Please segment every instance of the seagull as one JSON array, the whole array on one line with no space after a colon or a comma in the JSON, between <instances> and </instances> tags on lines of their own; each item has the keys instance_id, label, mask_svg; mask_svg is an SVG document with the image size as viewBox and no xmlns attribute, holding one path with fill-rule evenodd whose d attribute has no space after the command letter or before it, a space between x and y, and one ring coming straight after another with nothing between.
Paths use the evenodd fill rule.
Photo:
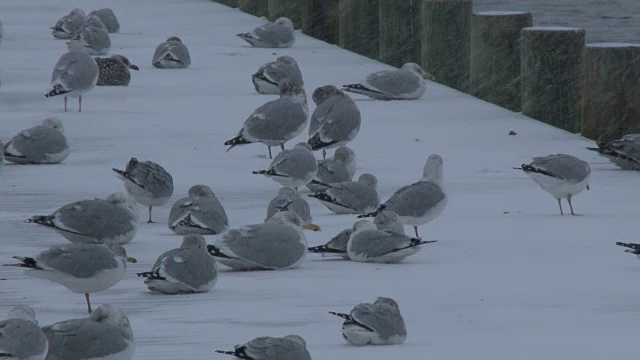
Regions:
<instances>
[{"instance_id":1,"label":"seagull","mask_svg":"<svg viewBox=\"0 0 640 360\"><path fill-rule=\"evenodd\" d=\"M606 144L599 143L597 148L586 147L590 150L595 151L606 157L617 166L624 170L640 170L640 134L627 134L620 139L612 141Z\"/></svg>"},{"instance_id":2,"label":"seagull","mask_svg":"<svg viewBox=\"0 0 640 360\"><path fill-rule=\"evenodd\" d=\"M303 87L304 85L301 72L295 59L290 56L285 55L279 57L274 61L261 66L256 73L252 75L252 81L257 92L263 94L280 94L280 89L279 88L282 83L287 82L294 86Z\"/></svg>"},{"instance_id":3,"label":"seagull","mask_svg":"<svg viewBox=\"0 0 640 360\"><path fill-rule=\"evenodd\" d=\"M61 121L55 117L49 117L42 122L42 124L22 131L9 140L3 150L4 156L7 161L18 164L55 164L63 162L69 155L70 151L64 131L64 127Z\"/></svg>"},{"instance_id":4,"label":"seagull","mask_svg":"<svg viewBox=\"0 0 640 360\"><path fill-rule=\"evenodd\" d=\"M263 48L289 48L295 43L295 37L294 26L291 20L285 17L277 18L273 23L268 23L255 28L251 33L241 33L236 35L254 47Z\"/></svg>"},{"instance_id":5,"label":"seagull","mask_svg":"<svg viewBox=\"0 0 640 360\"><path fill-rule=\"evenodd\" d=\"M340 183L324 184L328 188L326 191L308 195L309 196L317 199L331 211L337 214L366 214L376 209L379 205L379 199L377 191L377 178L371 174L362 174L357 181L352 181Z\"/></svg>"},{"instance_id":6,"label":"seagull","mask_svg":"<svg viewBox=\"0 0 640 360\"><path fill-rule=\"evenodd\" d=\"M113 305L106 304L99 307L87 318L67 320L43 327L42 329L49 342L48 360L71 360L75 359L98 360L102 359L121 360L129 360L133 359L135 348L133 333L128 319L125 313Z\"/></svg>"},{"instance_id":7,"label":"seagull","mask_svg":"<svg viewBox=\"0 0 640 360\"><path fill-rule=\"evenodd\" d=\"M53 27L51 27L52 31L52 35L57 39L71 39L72 35L86 23L86 16L84 11L79 8L75 8L68 14L59 19Z\"/></svg>"},{"instance_id":8,"label":"seagull","mask_svg":"<svg viewBox=\"0 0 640 360\"><path fill-rule=\"evenodd\" d=\"M434 80L433 76L422 69L418 64L412 63L406 63L398 70L385 70L370 74L365 80L357 84L352 84L344 85L342 90L349 92L365 95L371 98L379 100L415 100L420 98L424 93L426 89L425 80Z\"/></svg>"},{"instance_id":9,"label":"seagull","mask_svg":"<svg viewBox=\"0 0 640 360\"><path fill-rule=\"evenodd\" d=\"M561 203L561 198L566 198L569 204L571 211L571 215L575 215L572 205L572 198L581 192L585 189L589 190L589 179L591 171L589 164L571 155L561 154L556 154L543 157L535 157L530 164L522 164L520 168L514 168L525 172L545 191L551 194L557 201L560 208L561 215L563 215L563 211Z\"/></svg>"},{"instance_id":10,"label":"seagull","mask_svg":"<svg viewBox=\"0 0 640 360\"><path fill-rule=\"evenodd\" d=\"M104 8L89 12L88 16L94 16L100 19L100 21L104 24L107 29L109 33L115 33L119 32L120 26L119 22L118 22L117 18L112 10L108 8Z\"/></svg>"},{"instance_id":11,"label":"seagull","mask_svg":"<svg viewBox=\"0 0 640 360\"><path fill-rule=\"evenodd\" d=\"M300 186L305 185L311 181L316 175L317 171L317 163L315 158L307 143L299 143L290 150L284 150L275 157L267 170L253 171L252 174L260 174L270 178L283 186L291 187L296 189Z\"/></svg>"},{"instance_id":12,"label":"seagull","mask_svg":"<svg viewBox=\"0 0 640 360\"><path fill-rule=\"evenodd\" d=\"M419 237L418 232L418 226L432 221L442 214L448 202L448 198L444 190L443 167L443 160L441 156L437 154L432 154L427 159L423 169L423 176L419 181L410 185L404 186L397 190L386 202L379 206L377 210L368 214L358 216L359 218L375 216L383 210L388 210L397 214L400 222L414 227L416 237Z\"/></svg>"},{"instance_id":13,"label":"seagull","mask_svg":"<svg viewBox=\"0 0 640 360\"><path fill-rule=\"evenodd\" d=\"M616 242L616 245L628 248L625 252L630 253L636 255L640 260L640 244L634 243L633 243Z\"/></svg>"},{"instance_id":14,"label":"seagull","mask_svg":"<svg viewBox=\"0 0 640 360\"><path fill-rule=\"evenodd\" d=\"M218 274L216 262L213 257L208 254L207 245L203 236L198 234L192 234L184 236L180 248L170 250L160 255L154 264L151 271L136 274L140 277L146 277L145 283L149 290L166 294L187 293L198 293L207 292L213 288L217 281Z\"/></svg>"},{"instance_id":15,"label":"seagull","mask_svg":"<svg viewBox=\"0 0 640 360\"><path fill-rule=\"evenodd\" d=\"M19 305L14 307L9 311L9 315L7 320L0 321L0 359L17 360L44 360L47 355L48 349L48 342L35 317L35 312L31 307L24 305Z\"/></svg>"},{"instance_id":16,"label":"seagull","mask_svg":"<svg viewBox=\"0 0 640 360\"><path fill-rule=\"evenodd\" d=\"M174 188L172 176L161 166L156 163L149 161L139 162L135 157L130 159L124 171L117 169L112 169L120 179L124 181L124 185L127 192L138 202L148 207L149 213L148 223L152 223L151 215L152 207L163 205L168 202L173 193Z\"/></svg>"},{"instance_id":17,"label":"seagull","mask_svg":"<svg viewBox=\"0 0 640 360\"><path fill-rule=\"evenodd\" d=\"M335 183L350 182L355 174L356 164L357 162L355 153L349 148L345 146L341 146L336 149L332 158L323 160L318 160L318 171L315 178L305 186L313 192L323 192L329 189L328 184Z\"/></svg>"},{"instance_id":18,"label":"seagull","mask_svg":"<svg viewBox=\"0 0 640 360\"><path fill-rule=\"evenodd\" d=\"M87 52L91 55L104 55L109 52L111 45L110 37L106 27L97 16L88 16L86 24L83 26L73 34L72 39L80 41L84 46Z\"/></svg>"},{"instance_id":19,"label":"seagull","mask_svg":"<svg viewBox=\"0 0 640 360\"><path fill-rule=\"evenodd\" d=\"M116 54L108 58L103 58L97 57L95 58L99 71L99 75L97 83L97 86L128 86L131 78L130 69L133 70L138 71L139 67L131 63L125 56Z\"/></svg>"},{"instance_id":20,"label":"seagull","mask_svg":"<svg viewBox=\"0 0 640 360\"><path fill-rule=\"evenodd\" d=\"M210 235L220 234L224 232L228 229L228 218L222 205L211 189L205 185L194 185L189 189L187 197L177 200L172 207L170 211L168 222L169 229L179 235L195 234Z\"/></svg>"},{"instance_id":21,"label":"seagull","mask_svg":"<svg viewBox=\"0 0 640 360\"><path fill-rule=\"evenodd\" d=\"M90 297L90 293L107 290L121 281L125 275L126 267L126 262L137 262L135 258L128 257L125 249L116 243L102 244L87 244L79 243L56 246L41 253L35 257L22 257L14 256L13 258L21 262L17 264L8 264L4 266L15 266L30 269L26 274L33 277L44 279L61 284L76 293L84 294L87 302L88 312L92 312Z\"/></svg>"},{"instance_id":22,"label":"seagull","mask_svg":"<svg viewBox=\"0 0 640 360\"><path fill-rule=\"evenodd\" d=\"M372 303L362 303L354 307L349 314L330 312L329 313L345 319L342 328L343 336L348 343L359 346L368 345L385 345L400 344L406 341L407 333L403 317L401 316L397 302L390 298L379 297Z\"/></svg>"},{"instance_id":23,"label":"seagull","mask_svg":"<svg viewBox=\"0 0 640 360\"><path fill-rule=\"evenodd\" d=\"M216 350L217 353L235 356L240 359L251 360L311 360L310 354L306 348L306 343L303 338L297 335L288 335L282 338L270 337L258 337L244 344L236 345L233 351L228 351Z\"/></svg>"},{"instance_id":24,"label":"seagull","mask_svg":"<svg viewBox=\"0 0 640 360\"><path fill-rule=\"evenodd\" d=\"M357 135L360 129L361 123L361 116L358 107L354 101L342 91L331 85L328 85L317 88L312 95L312 99L317 106L311 116L309 130L309 137L308 142L313 151L322 150L323 159L326 159L326 150L328 149L342 146L353 140Z\"/></svg>"},{"instance_id":25,"label":"seagull","mask_svg":"<svg viewBox=\"0 0 640 360\"><path fill-rule=\"evenodd\" d=\"M284 144L299 135L306 127L308 123L308 107L304 88L285 82L280 85L280 98L266 103L256 109L244 123L242 129L238 132L237 136L225 142L224 145L229 146L227 152L236 146L260 142L268 146L269 158L272 159L271 146L280 146L284 151Z\"/></svg>"},{"instance_id":26,"label":"seagull","mask_svg":"<svg viewBox=\"0 0 640 360\"><path fill-rule=\"evenodd\" d=\"M191 64L191 60L188 48L186 46L179 37L174 36L170 37L164 42L157 46L152 59L152 65L157 68L171 69L180 68L188 68Z\"/></svg>"},{"instance_id":27,"label":"seagull","mask_svg":"<svg viewBox=\"0 0 640 360\"><path fill-rule=\"evenodd\" d=\"M306 200L302 198L296 190L290 187L282 187L279 191L277 196L271 200L267 208L267 213L265 221L267 221L276 213L283 210L287 210L292 211L298 215L304 222L309 223L313 222L309 205Z\"/></svg>"},{"instance_id":28,"label":"seagull","mask_svg":"<svg viewBox=\"0 0 640 360\"><path fill-rule=\"evenodd\" d=\"M97 83L99 71L96 63L86 50L84 45L79 40L72 40L68 42L69 52L62 55L54 67L51 78L51 88L45 97L51 97L60 95L64 95L65 113L67 110L67 97L78 98L78 111L81 112L82 108L82 96L92 90Z\"/></svg>"}]
</instances>

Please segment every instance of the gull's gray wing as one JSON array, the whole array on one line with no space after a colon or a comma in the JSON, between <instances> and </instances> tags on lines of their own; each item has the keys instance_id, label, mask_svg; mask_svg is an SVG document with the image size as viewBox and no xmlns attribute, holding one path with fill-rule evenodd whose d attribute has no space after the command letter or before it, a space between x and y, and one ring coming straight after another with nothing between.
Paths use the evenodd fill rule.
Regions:
<instances>
[{"instance_id":1,"label":"gull's gray wing","mask_svg":"<svg viewBox=\"0 0 640 360\"><path fill-rule=\"evenodd\" d=\"M303 86L303 82L302 75L296 63L288 64L279 61L275 61L264 65L264 68L261 68L263 75L270 81L274 83L279 85L284 81L286 81L292 85Z\"/></svg>"},{"instance_id":2,"label":"gull's gray wing","mask_svg":"<svg viewBox=\"0 0 640 360\"><path fill-rule=\"evenodd\" d=\"M4 359L7 353L9 359L27 359L34 358L40 354L46 354L47 346L47 341L40 327L34 322L22 319L9 319L0 322L0 359Z\"/></svg>"},{"instance_id":3,"label":"gull's gray wing","mask_svg":"<svg viewBox=\"0 0 640 360\"><path fill-rule=\"evenodd\" d=\"M536 157L530 165L550 173L555 176L571 182L579 183L589 176L591 172L590 166L585 162L573 156L564 154L557 154L555 155L551 155L544 157Z\"/></svg>"},{"instance_id":4,"label":"gull's gray wing","mask_svg":"<svg viewBox=\"0 0 640 360\"><path fill-rule=\"evenodd\" d=\"M364 303L356 306L350 313L351 317L358 322L367 326L375 331L379 335L381 339L385 340L389 339L392 335L406 336L407 333L404 321L398 309L392 307L384 304L368 304Z\"/></svg>"},{"instance_id":5,"label":"gull's gray wing","mask_svg":"<svg viewBox=\"0 0 640 360\"><path fill-rule=\"evenodd\" d=\"M393 211L400 216L420 217L432 208L445 199L445 195L441 188L436 183L421 181L419 182L405 186L396 191L383 205L385 210Z\"/></svg>"},{"instance_id":6,"label":"gull's gray wing","mask_svg":"<svg viewBox=\"0 0 640 360\"><path fill-rule=\"evenodd\" d=\"M105 200L98 199L80 201L68 204L57 210L53 215L56 218L52 221L56 228L85 236L99 241L121 235L129 233L135 229L136 220L129 210L121 206L113 204Z\"/></svg>"},{"instance_id":7,"label":"gull's gray wing","mask_svg":"<svg viewBox=\"0 0 640 360\"><path fill-rule=\"evenodd\" d=\"M286 96L264 104L256 109L250 117L246 120L240 133L244 138L252 142L270 141L283 142L295 137L299 133L299 129L306 127L307 118L307 114L302 106L298 103L291 101L290 97Z\"/></svg>"},{"instance_id":8,"label":"gull's gray wing","mask_svg":"<svg viewBox=\"0 0 640 360\"><path fill-rule=\"evenodd\" d=\"M421 79L417 76L407 71L401 70L385 70L371 74L360 84L364 86L392 96L396 96L400 97L405 94L416 92L421 87Z\"/></svg>"},{"instance_id":9,"label":"gull's gray wing","mask_svg":"<svg viewBox=\"0 0 640 360\"><path fill-rule=\"evenodd\" d=\"M107 356L125 350L128 345L122 331L116 326L106 323L102 323L86 319L74 319L57 323L43 327L43 331L49 343L49 351L46 360L74 360L93 359Z\"/></svg>"},{"instance_id":10,"label":"gull's gray wing","mask_svg":"<svg viewBox=\"0 0 640 360\"><path fill-rule=\"evenodd\" d=\"M210 229L213 233L218 234L224 232L228 227L228 218L224 209L217 198L201 197L186 197L180 199L175 202L170 211L168 222L170 228L176 226L188 215L190 215L192 223L204 229Z\"/></svg>"},{"instance_id":11,"label":"gull's gray wing","mask_svg":"<svg viewBox=\"0 0 640 360\"><path fill-rule=\"evenodd\" d=\"M102 270L112 269L118 266L115 256L107 246L96 244L68 244L54 247L41 253L35 257L36 265L45 270L53 270L79 278L88 278L92 277Z\"/></svg>"},{"instance_id":12,"label":"gull's gray wing","mask_svg":"<svg viewBox=\"0 0 640 360\"><path fill-rule=\"evenodd\" d=\"M293 30L287 27L277 24L272 23L268 23L254 29L253 33L253 37L263 45L261 46L270 47L279 47L287 43L292 41L294 38L294 34Z\"/></svg>"},{"instance_id":13,"label":"gull's gray wing","mask_svg":"<svg viewBox=\"0 0 640 360\"><path fill-rule=\"evenodd\" d=\"M269 219L276 213L280 211L280 207L286 205L289 210L297 214L304 221L308 223L312 223L312 219L309 205L307 201L300 197L293 199L286 199L280 196L276 196L275 198L271 200L269 204L267 209L267 213L265 221Z\"/></svg>"},{"instance_id":14,"label":"gull's gray wing","mask_svg":"<svg viewBox=\"0 0 640 360\"><path fill-rule=\"evenodd\" d=\"M362 213L378 207L379 203L379 198L376 190L370 186L367 185L360 182L344 182L346 183L331 184L326 193L335 199L337 203Z\"/></svg>"},{"instance_id":15,"label":"gull's gray wing","mask_svg":"<svg viewBox=\"0 0 640 360\"><path fill-rule=\"evenodd\" d=\"M171 57L174 61L179 62L182 66L186 67L191 64L190 54L187 47L183 43L175 41L161 43L161 44L156 47L152 61L153 65L157 63L167 56Z\"/></svg>"},{"instance_id":16,"label":"gull's gray wing","mask_svg":"<svg viewBox=\"0 0 640 360\"><path fill-rule=\"evenodd\" d=\"M249 359L262 360L311 360L310 354L303 345L292 340L284 338L266 337L258 337L241 346Z\"/></svg>"},{"instance_id":17,"label":"gull's gray wing","mask_svg":"<svg viewBox=\"0 0 640 360\"><path fill-rule=\"evenodd\" d=\"M317 135L320 142L328 145L353 139L357 134L360 128L361 122L361 117L359 109L353 100L347 96L341 95L337 95L326 100L316 107L311 117L309 131L310 139Z\"/></svg>"},{"instance_id":18,"label":"gull's gray wing","mask_svg":"<svg viewBox=\"0 0 640 360\"><path fill-rule=\"evenodd\" d=\"M411 237L405 235L378 230L366 230L355 235L351 240L351 252L364 255L369 258L379 257L407 247L411 245Z\"/></svg>"},{"instance_id":19,"label":"gull's gray wing","mask_svg":"<svg viewBox=\"0 0 640 360\"><path fill-rule=\"evenodd\" d=\"M160 262L158 269L159 275L169 281L183 284L195 291L199 291L205 286L216 280L217 276L217 269L213 257L201 249L193 248L185 248L183 249L178 249L166 253L161 256L156 263ZM154 265L154 271L157 266Z\"/></svg>"},{"instance_id":20,"label":"gull's gray wing","mask_svg":"<svg viewBox=\"0 0 640 360\"><path fill-rule=\"evenodd\" d=\"M294 149L293 150L280 152L273 160L269 168L277 174L297 178L301 178L310 172L317 171L317 163L312 153L309 151Z\"/></svg>"},{"instance_id":21,"label":"gull's gray wing","mask_svg":"<svg viewBox=\"0 0 640 360\"><path fill-rule=\"evenodd\" d=\"M138 162L136 166L131 170L130 175L131 179L137 184L141 185L142 188L158 197L170 197L174 189L172 176L161 166L153 162L146 161L144 162Z\"/></svg>"},{"instance_id":22,"label":"gull's gray wing","mask_svg":"<svg viewBox=\"0 0 640 360\"><path fill-rule=\"evenodd\" d=\"M49 159L48 155L60 153L68 149L66 137L59 131L47 126L39 125L20 132L6 144L6 152L13 157L18 157L23 158L29 162L43 162Z\"/></svg>"},{"instance_id":23,"label":"gull's gray wing","mask_svg":"<svg viewBox=\"0 0 640 360\"><path fill-rule=\"evenodd\" d=\"M98 69L96 64L92 57L87 53L83 51L71 51L62 55L56 64L52 73L51 80L51 84L61 84L65 89L72 90L79 90L89 88L93 86L98 75Z\"/></svg>"},{"instance_id":24,"label":"gull's gray wing","mask_svg":"<svg viewBox=\"0 0 640 360\"><path fill-rule=\"evenodd\" d=\"M116 33L119 31L120 25L114 13L111 9L107 8L102 8L104 9L100 9L92 11L86 17L94 16L98 17L100 20L106 27L109 33Z\"/></svg>"}]
</instances>

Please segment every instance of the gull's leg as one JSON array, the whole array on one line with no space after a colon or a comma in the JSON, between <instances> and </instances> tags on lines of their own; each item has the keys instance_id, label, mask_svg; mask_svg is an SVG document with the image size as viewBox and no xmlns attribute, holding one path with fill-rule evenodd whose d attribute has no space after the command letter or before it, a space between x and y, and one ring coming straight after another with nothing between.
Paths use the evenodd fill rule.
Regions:
<instances>
[{"instance_id":1,"label":"gull's leg","mask_svg":"<svg viewBox=\"0 0 640 360\"><path fill-rule=\"evenodd\" d=\"M285 150L284 143L280 144L280 146L281 150Z\"/></svg>"},{"instance_id":2,"label":"gull's leg","mask_svg":"<svg viewBox=\"0 0 640 360\"><path fill-rule=\"evenodd\" d=\"M571 215L577 215L574 212L571 201L571 196L570 194L567 198L571 211Z\"/></svg>"},{"instance_id":3,"label":"gull's leg","mask_svg":"<svg viewBox=\"0 0 640 360\"><path fill-rule=\"evenodd\" d=\"M88 313L91 314L92 312L91 304L90 302L89 293L84 293L88 308Z\"/></svg>"},{"instance_id":4,"label":"gull's leg","mask_svg":"<svg viewBox=\"0 0 640 360\"><path fill-rule=\"evenodd\" d=\"M416 237L419 237L418 232L418 227L416 226L414 226L414 229Z\"/></svg>"},{"instance_id":5,"label":"gull's leg","mask_svg":"<svg viewBox=\"0 0 640 360\"><path fill-rule=\"evenodd\" d=\"M272 159L272 154L270 145L269 147L268 145L269 159Z\"/></svg>"},{"instance_id":6,"label":"gull's leg","mask_svg":"<svg viewBox=\"0 0 640 360\"><path fill-rule=\"evenodd\" d=\"M322 152L323 156L323 160L326 160L326 151L324 148Z\"/></svg>"},{"instance_id":7,"label":"gull's leg","mask_svg":"<svg viewBox=\"0 0 640 360\"><path fill-rule=\"evenodd\" d=\"M78 112L81 112L82 104L82 96L79 96L78 100L79 102L79 108Z\"/></svg>"},{"instance_id":8,"label":"gull's leg","mask_svg":"<svg viewBox=\"0 0 640 360\"><path fill-rule=\"evenodd\" d=\"M66 113L67 109L67 97L64 97L64 110Z\"/></svg>"},{"instance_id":9,"label":"gull's leg","mask_svg":"<svg viewBox=\"0 0 640 360\"><path fill-rule=\"evenodd\" d=\"M152 206L150 205L148 209L149 215L148 222L146 223L153 223L152 218L151 220L151 216Z\"/></svg>"},{"instance_id":10,"label":"gull's leg","mask_svg":"<svg viewBox=\"0 0 640 360\"><path fill-rule=\"evenodd\" d=\"M561 204L561 200L559 197L557 200L558 202L561 214L562 216L563 214L563 212Z\"/></svg>"}]
</instances>

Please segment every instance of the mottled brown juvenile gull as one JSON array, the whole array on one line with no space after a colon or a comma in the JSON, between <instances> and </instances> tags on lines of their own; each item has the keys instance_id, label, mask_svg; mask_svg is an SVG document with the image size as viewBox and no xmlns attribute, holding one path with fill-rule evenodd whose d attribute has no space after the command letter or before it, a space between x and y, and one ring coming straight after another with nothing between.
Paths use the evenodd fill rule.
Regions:
<instances>
[{"instance_id":1,"label":"mottled brown juvenile gull","mask_svg":"<svg viewBox=\"0 0 640 360\"><path fill-rule=\"evenodd\" d=\"M120 26L119 22L118 22L117 18L112 10L108 8L104 8L89 12L88 16L94 16L100 19L100 21L104 24L107 29L109 33L115 33L119 32Z\"/></svg>"},{"instance_id":2,"label":"mottled brown juvenile gull","mask_svg":"<svg viewBox=\"0 0 640 360\"><path fill-rule=\"evenodd\" d=\"M233 351L228 351L216 350L217 353L232 355L240 359L251 360L311 360L310 354L306 348L306 343L303 338L297 335L288 335L282 338L272 337L258 337L244 344L236 345Z\"/></svg>"},{"instance_id":3,"label":"mottled brown juvenile gull","mask_svg":"<svg viewBox=\"0 0 640 360\"><path fill-rule=\"evenodd\" d=\"M161 166L154 162L148 161L140 162L135 158L131 158L124 171L116 169L112 169L124 183L126 191L138 202L148 207L149 213L148 223L152 223L151 212L153 206L158 206L163 205L168 202L173 193L174 188L172 176Z\"/></svg>"},{"instance_id":4,"label":"mottled brown juvenile gull","mask_svg":"<svg viewBox=\"0 0 640 360\"><path fill-rule=\"evenodd\" d=\"M71 39L72 35L83 26L86 24L86 17L85 12L81 9L75 8L68 14L59 19L53 27L51 27L53 36L58 39Z\"/></svg>"},{"instance_id":5,"label":"mottled brown juvenile gull","mask_svg":"<svg viewBox=\"0 0 640 360\"><path fill-rule=\"evenodd\" d=\"M294 26L291 20L285 17L277 18L273 23L268 23L255 28L252 32L236 34L237 36L244 40L252 46L262 48L287 48L292 46L295 41L295 35Z\"/></svg>"},{"instance_id":6,"label":"mottled brown juvenile gull","mask_svg":"<svg viewBox=\"0 0 640 360\"><path fill-rule=\"evenodd\" d=\"M191 60L189 50L179 37L174 36L170 37L164 42L158 45L154 53L152 60L152 65L157 68L171 69L182 68L188 68L191 64Z\"/></svg>"},{"instance_id":7,"label":"mottled brown juvenile gull","mask_svg":"<svg viewBox=\"0 0 640 360\"><path fill-rule=\"evenodd\" d=\"M49 342L49 350L46 360L130 360L134 357L135 347L133 333L128 319L124 312L112 305L106 304L99 307L87 318L67 320L43 327L42 329Z\"/></svg>"},{"instance_id":8,"label":"mottled brown juvenile gull","mask_svg":"<svg viewBox=\"0 0 640 360\"><path fill-rule=\"evenodd\" d=\"M282 210L288 210L293 212L300 216L303 221L310 224L313 220L310 211L310 207L306 200L302 198L296 190L290 187L282 187L279 191L277 196L271 200L267 208L267 213L265 221L267 221L276 213Z\"/></svg>"},{"instance_id":9,"label":"mottled brown juvenile gull","mask_svg":"<svg viewBox=\"0 0 640 360\"><path fill-rule=\"evenodd\" d=\"M282 211L275 214L268 222L245 226L238 229L229 230L221 239L217 239L214 244L207 246L210 254L220 263L235 270L264 270L287 269L298 267L304 259L307 252L307 239L301 230L306 229L318 231L319 227L314 224L306 223L296 214L290 211Z\"/></svg>"},{"instance_id":10,"label":"mottled brown juvenile gull","mask_svg":"<svg viewBox=\"0 0 640 360\"><path fill-rule=\"evenodd\" d=\"M49 215L39 215L31 217L27 222L44 226L57 232L70 241L76 243L111 243L126 244L134 238L137 232L138 210L134 201L128 194L119 192L109 195L105 200L99 199L77 201L66 205Z\"/></svg>"},{"instance_id":11,"label":"mottled brown juvenile gull","mask_svg":"<svg viewBox=\"0 0 640 360\"><path fill-rule=\"evenodd\" d=\"M289 150L284 150L275 157L267 170L253 171L253 174L260 174L270 178L283 186L291 187L296 189L300 186L305 185L311 181L316 175L317 171L317 163L315 158L307 143L299 143Z\"/></svg>"},{"instance_id":12,"label":"mottled brown juvenile gull","mask_svg":"<svg viewBox=\"0 0 640 360\"><path fill-rule=\"evenodd\" d=\"M358 217L362 217L375 216L383 210L391 211L397 214L400 222L407 225L413 225L416 237L419 237L417 227L434 220L444 211L448 202L448 198L445 192L443 174L443 160L441 156L437 154L432 154L427 159L423 169L423 177L417 182L400 188L384 203L376 211Z\"/></svg>"},{"instance_id":13,"label":"mottled brown juvenile gull","mask_svg":"<svg viewBox=\"0 0 640 360\"><path fill-rule=\"evenodd\" d=\"M217 281L218 274L216 262L213 257L209 255L204 237L198 234L191 234L184 237L180 248L170 250L160 255L154 264L151 271L136 274L139 276L146 277L145 283L148 289L152 291L168 294L187 293L196 293L207 292L213 288Z\"/></svg>"},{"instance_id":14,"label":"mottled brown juvenile gull","mask_svg":"<svg viewBox=\"0 0 640 360\"><path fill-rule=\"evenodd\" d=\"M22 263L6 265L27 268L26 274L33 277L44 279L61 284L76 293L84 294L87 302L88 312L92 312L89 294L95 292L105 291L118 283L124 278L126 270L126 262L136 262L136 260L128 257L125 249L116 243L102 244L83 244L79 243L56 246L41 253L34 258L13 256Z\"/></svg>"},{"instance_id":15,"label":"mottled brown juvenile gull","mask_svg":"<svg viewBox=\"0 0 640 360\"><path fill-rule=\"evenodd\" d=\"M377 180L375 176L371 174L362 174L357 181L352 181L340 183L324 184L329 188L325 191L307 195L317 199L330 210L337 214L365 214L374 210L379 206L379 199L377 191Z\"/></svg>"},{"instance_id":16,"label":"mottled brown juvenile gull","mask_svg":"<svg viewBox=\"0 0 640 360\"><path fill-rule=\"evenodd\" d=\"M289 55L279 56L275 62L270 62L260 67L256 73L252 75L252 81L257 92L263 94L280 94L279 86L286 81L295 86L303 87L304 85L301 72L295 59Z\"/></svg>"},{"instance_id":17,"label":"mottled brown juvenile gull","mask_svg":"<svg viewBox=\"0 0 640 360\"><path fill-rule=\"evenodd\" d=\"M614 140L606 144L598 143L598 148L587 147L588 150L596 151L601 155L606 157L615 165L624 170L640 170L640 134L627 134L620 139Z\"/></svg>"},{"instance_id":18,"label":"mottled brown juvenile gull","mask_svg":"<svg viewBox=\"0 0 640 360\"><path fill-rule=\"evenodd\" d=\"M332 148L339 147L346 144L355 138L360 130L361 122L361 116L358 107L354 101L342 91L331 85L318 87L314 92L312 98L316 105L315 109L311 116L309 128L309 137L308 142L313 151L322 150L324 160L326 157L326 150Z\"/></svg>"},{"instance_id":19,"label":"mottled brown juvenile gull","mask_svg":"<svg viewBox=\"0 0 640 360\"><path fill-rule=\"evenodd\" d=\"M60 120L55 117L49 117L42 122L42 124L22 131L9 140L4 148L4 156L7 161L18 164L53 164L60 163L68 157L70 152L66 137L64 133L64 128Z\"/></svg>"},{"instance_id":20,"label":"mottled brown juvenile gull","mask_svg":"<svg viewBox=\"0 0 640 360\"><path fill-rule=\"evenodd\" d=\"M99 75L97 83L97 86L128 86L131 78L130 69L138 71L139 67L131 63L125 56L116 54L108 58L104 58L96 57L95 60L98 66L99 71Z\"/></svg>"},{"instance_id":21,"label":"mottled brown juvenile gull","mask_svg":"<svg viewBox=\"0 0 640 360\"><path fill-rule=\"evenodd\" d=\"M9 312L7 320L0 321L0 359L15 360L44 360L47 355L48 349L48 342L43 332L36 321L35 312L31 307L24 305L19 305L12 308Z\"/></svg>"},{"instance_id":22,"label":"mottled brown juvenile gull","mask_svg":"<svg viewBox=\"0 0 640 360\"><path fill-rule=\"evenodd\" d=\"M433 76L422 69L418 64L412 63L406 63L398 70L385 70L370 74L365 80L357 84L352 84L344 85L342 90L354 93L362 94L374 99L383 100L412 100L419 99L424 93L426 89L425 79L433 80Z\"/></svg>"},{"instance_id":23,"label":"mottled brown juvenile gull","mask_svg":"<svg viewBox=\"0 0 640 360\"><path fill-rule=\"evenodd\" d=\"M569 204L571 211L571 215L575 215L572 205L572 198L581 192L585 189L589 190L589 179L591 171L589 164L571 155L561 154L556 154L543 157L535 157L531 163L527 164L522 164L520 168L514 168L525 171L543 190L551 194L557 201L560 208L561 216L563 212L561 204L561 198L566 198Z\"/></svg>"},{"instance_id":24,"label":"mottled brown juvenile gull","mask_svg":"<svg viewBox=\"0 0 640 360\"><path fill-rule=\"evenodd\" d=\"M306 127L308 123L308 109L306 95L303 88L284 82L280 87L280 98L266 103L256 109L244 123L242 129L238 132L237 136L225 142L224 145L229 147L226 152L237 146L254 143L264 143L268 148L269 158L272 159L271 146L280 146L284 151L284 144L299 135Z\"/></svg>"},{"instance_id":25,"label":"mottled brown juvenile gull","mask_svg":"<svg viewBox=\"0 0 640 360\"><path fill-rule=\"evenodd\" d=\"M78 98L78 111L81 112L82 108L82 96L92 90L97 83L99 71L96 63L86 50L82 42L75 40L68 41L69 52L62 55L54 67L51 78L51 89L44 97L50 97L63 95L65 113L67 110L67 98Z\"/></svg>"},{"instance_id":26,"label":"mottled brown juvenile gull","mask_svg":"<svg viewBox=\"0 0 640 360\"><path fill-rule=\"evenodd\" d=\"M189 189L187 197L177 200L171 208L168 221L169 228L178 235L194 234L211 235L221 234L228 229L228 218L222 205L211 189L205 185L194 185Z\"/></svg>"},{"instance_id":27,"label":"mottled brown juvenile gull","mask_svg":"<svg viewBox=\"0 0 640 360\"><path fill-rule=\"evenodd\" d=\"M345 320L342 326L342 332L343 336L348 343L359 346L368 345L390 345L404 343L407 337L407 332L403 318L400 313L399 307L396 301L390 298L379 297L372 303L362 303L355 306L349 314L331 312L329 313L341 317Z\"/></svg>"}]
</instances>

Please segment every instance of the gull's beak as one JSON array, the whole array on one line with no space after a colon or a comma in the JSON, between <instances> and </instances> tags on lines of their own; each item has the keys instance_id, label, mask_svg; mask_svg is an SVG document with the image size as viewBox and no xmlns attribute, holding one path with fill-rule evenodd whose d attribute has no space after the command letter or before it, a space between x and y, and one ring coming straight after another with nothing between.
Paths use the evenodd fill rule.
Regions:
<instances>
[{"instance_id":1,"label":"gull's beak","mask_svg":"<svg viewBox=\"0 0 640 360\"><path fill-rule=\"evenodd\" d=\"M138 71L139 69L139 67L133 64L131 64L130 66L130 70L131 69Z\"/></svg>"},{"instance_id":2,"label":"gull's beak","mask_svg":"<svg viewBox=\"0 0 640 360\"><path fill-rule=\"evenodd\" d=\"M132 263L137 263L137 259L136 259L132 257L128 257L127 256L126 261Z\"/></svg>"},{"instance_id":3,"label":"gull's beak","mask_svg":"<svg viewBox=\"0 0 640 360\"><path fill-rule=\"evenodd\" d=\"M312 223L308 223L303 226L304 229L315 231L321 231L321 230L320 226L317 225Z\"/></svg>"},{"instance_id":4,"label":"gull's beak","mask_svg":"<svg viewBox=\"0 0 640 360\"><path fill-rule=\"evenodd\" d=\"M427 80L435 81L435 77L431 74L427 72L425 72L423 76L424 79Z\"/></svg>"}]
</instances>

